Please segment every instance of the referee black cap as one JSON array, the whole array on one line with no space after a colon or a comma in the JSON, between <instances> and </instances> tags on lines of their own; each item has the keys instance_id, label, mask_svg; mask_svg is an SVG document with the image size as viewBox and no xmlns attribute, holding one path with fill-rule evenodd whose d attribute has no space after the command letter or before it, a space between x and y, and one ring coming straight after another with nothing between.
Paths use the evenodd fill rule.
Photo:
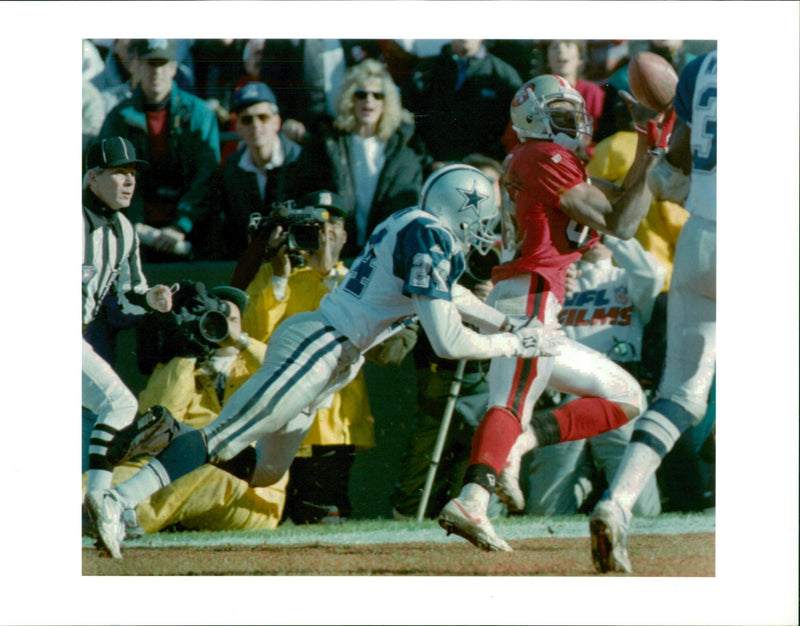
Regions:
<instances>
[{"instance_id":1,"label":"referee black cap","mask_svg":"<svg viewBox=\"0 0 800 626\"><path fill-rule=\"evenodd\" d=\"M117 136L101 140L91 145L86 154L86 169L89 170L98 167L105 169L131 164L141 167L150 165L145 161L137 158L136 151L132 143L128 140L122 137Z\"/></svg>"}]
</instances>

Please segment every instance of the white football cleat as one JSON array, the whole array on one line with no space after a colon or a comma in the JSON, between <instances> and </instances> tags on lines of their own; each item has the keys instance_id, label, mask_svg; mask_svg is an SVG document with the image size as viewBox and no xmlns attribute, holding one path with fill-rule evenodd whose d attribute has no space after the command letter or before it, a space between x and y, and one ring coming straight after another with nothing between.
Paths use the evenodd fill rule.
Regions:
<instances>
[{"instance_id":1,"label":"white football cleat","mask_svg":"<svg viewBox=\"0 0 800 626\"><path fill-rule=\"evenodd\" d=\"M122 559L120 545L126 535L125 524L122 519L123 512L126 507L124 503L116 492L112 490L100 490L87 493L85 501L85 507L94 525L101 544L106 548L113 558Z\"/></svg>"},{"instance_id":2,"label":"white football cleat","mask_svg":"<svg viewBox=\"0 0 800 626\"><path fill-rule=\"evenodd\" d=\"M627 532L630 521L625 512L606 492L593 511L590 520L590 530L593 562L597 571L601 573L612 572L633 573L627 550Z\"/></svg>"},{"instance_id":3,"label":"white football cleat","mask_svg":"<svg viewBox=\"0 0 800 626\"><path fill-rule=\"evenodd\" d=\"M456 498L451 500L442 510L438 518L439 525L450 534L455 534L466 539L478 548L488 551L501 551L512 552L512 548L502 539L497 535L485 511L473 510L462 500Z\"/></svg>"}]
</instances>

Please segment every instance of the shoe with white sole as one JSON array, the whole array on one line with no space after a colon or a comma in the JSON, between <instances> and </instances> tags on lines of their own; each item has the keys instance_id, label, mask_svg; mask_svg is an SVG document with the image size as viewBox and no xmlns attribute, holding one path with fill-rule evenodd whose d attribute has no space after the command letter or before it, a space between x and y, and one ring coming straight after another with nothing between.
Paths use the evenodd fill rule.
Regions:
<instances>
[{"instance_id":1,"label":"shoe with white sole","mask_svg":"<svg viewBox=\"0 0 800 626\"><path fill-rule=\"evenodd\" d=\"M502 539L497 535L486 513L477 510L473 510L461 500L456 498L449 501L439 514L438 523L449 534L455 534L466 539L478 548L488 551L502 551L511 552L512 548Z\"/></svg>"},{"instance_id":2,"label":"shoe with white sole","mask_svg":"<svg viewBox=\"0 0 800 626\"><path fill-rule=\"evenodd\" d=\"M592 551L592 560L597 571L601 573L613 572L632 573L632 568L627 550L627 534L630 521L629 517L625 512L606 492L595 508L590 518L590 531Z\"/></svg>"},{"instance_id":3,"label":"shoe with white sole","mask_svg":"<svg viewBox=\"0 0 800 626\"><path fill-rule=\"evenodd\" d=\"M106 548L113 558L118 559L122 558L120 545L126 536L125 524L122 518L126 505L114 490L99 490L87 493L85 500L85 507L95 527L101 545Z\"/></svg>"}]
</instances>

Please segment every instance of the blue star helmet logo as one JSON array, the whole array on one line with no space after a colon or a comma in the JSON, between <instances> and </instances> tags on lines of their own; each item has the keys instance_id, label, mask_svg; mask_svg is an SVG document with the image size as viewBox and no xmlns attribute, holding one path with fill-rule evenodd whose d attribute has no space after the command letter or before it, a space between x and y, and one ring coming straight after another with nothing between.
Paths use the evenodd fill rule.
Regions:
<instances>
[{"instance_id":1,"label":"blue star helmet logo","mask_svg":"<svg viewBox=\"0 0 800 626\"><path fill-rule=\"evenodd\" d=\"M465 200L463 205L459 208L459 212L466 210L470 207L474 209L476 216L480 217L480 213L479 206L481 202L489 198L489 195L482 193L477 190L477 180L473 179L472 185L472 189L456 188L464 197Z\"/></svg>"}]
</instances>

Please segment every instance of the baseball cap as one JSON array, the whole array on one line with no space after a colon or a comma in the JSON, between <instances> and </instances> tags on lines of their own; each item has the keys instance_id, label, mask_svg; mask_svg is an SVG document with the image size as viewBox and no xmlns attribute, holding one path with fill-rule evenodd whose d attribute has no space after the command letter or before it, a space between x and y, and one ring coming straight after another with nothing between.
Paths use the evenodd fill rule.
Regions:
<instances>
[{"instance_id":1,"label":"baseball cap","mask_svg":"<svg viewBox=\"0 0 800 626\"><path fill-rule=\"evenodd\" d=\"M337 194L327 190L319 190L321 191L312 192L303 197L297 206L304 207L310 207L326 209L336 217L345 218L352 212L347 206L342 197Z\"/></svg>"},{"instance_id":2,"label":"baseball cap","mask_svg":"<svg viewBox=\"0 0 800 626\"><path fill-rule=\"evenodd\" d=\"M140 59L164 59L168 61L175 61L177 57L176 52L176 42L172 39L139 39L132 42L130 48L131 52L137 54Z\"/></svg>"},{"instance_id":3,"label":"baseball cap","mask_svg":"<svg viewBox=\"0 0 800 626\"><path fill-rule=\"evenodd\" d=\"M237 288L230 286L219 286L210 289L209 293L223 300L231 301L236 304L242 314L243 314L249 298L245 292Z\"/></svg>"},{"instance_id":4,"label":"baseball cap","mask_svg":"<svg viewBox=\"0 0 800 626\"><path fill-rule=\"evenodd\" d=\"M245 84L234 92L232 103L232 111L236 113L249 106L261 102L269 102L277 106L277 100L273 92L265 83L259 82L251 82Z\"/></svg>"},{"instance_id":5,"label":"baseball cap","mask_svg":"<svg viewBox=\"0 0 800 626\"><path fill-rule=\"evenodd\" d=\"M91 145L86 154L86 170L98 167L105 169L130 164L134 164L140 167L146 167L150 164L148 162L137 158L136 151L132 143L128 140L122 137L117 136L98 141Z\"/></svg>"}]
</instances>

